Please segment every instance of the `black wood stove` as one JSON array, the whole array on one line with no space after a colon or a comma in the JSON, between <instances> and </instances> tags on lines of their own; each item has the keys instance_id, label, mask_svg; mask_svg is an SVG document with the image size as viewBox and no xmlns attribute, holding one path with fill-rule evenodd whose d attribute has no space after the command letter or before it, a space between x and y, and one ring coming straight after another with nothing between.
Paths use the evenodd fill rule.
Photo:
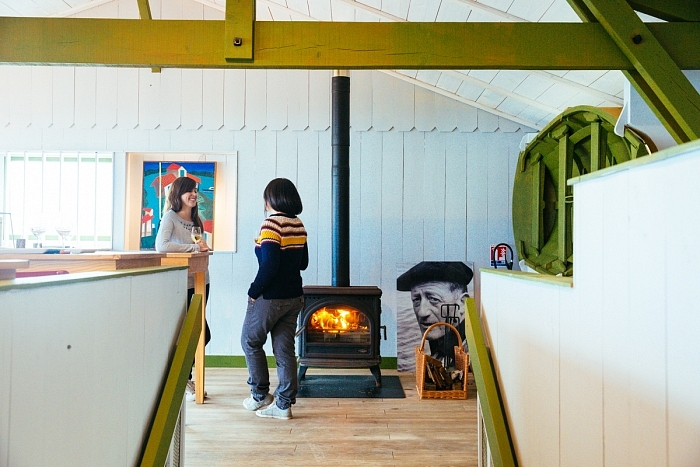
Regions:
<instances>
[{"instance_id":1,"label":"black wood stove","mask_svg":"<svg viewBox=\"0 0 700 467\"><path fill-rule=\"evenodd\" d=\"M369 368L376 381L377 388L381 386L380 330L383 330L386 340L386 326L380 326L381 302L381 289L372 286L358 287L304 286L305 306L299 317L299 380L303 378L308 367L339 368Z\"/></svg>"},{"instance_id":2,"label":"black wood stove","mask_svg":"<svg viewBox=\"0 0 700 467\"><path fill-rule=\"evenodd\" d=\"M332 286L304 286L305 306L299 316L298 339L299 365L299 380L303 379L308 367L335 368L369 368L375 378L377 387L381 386L380 361L380 329L384 329L384 337L386 341L386 327L380 325L381 303L381 290L374 286L349 286L349 103L350 81L348 76L334 76L332 83L332 142L333 164L332 182L333 196L333 243Z\"/></svg>"}]
</instances>

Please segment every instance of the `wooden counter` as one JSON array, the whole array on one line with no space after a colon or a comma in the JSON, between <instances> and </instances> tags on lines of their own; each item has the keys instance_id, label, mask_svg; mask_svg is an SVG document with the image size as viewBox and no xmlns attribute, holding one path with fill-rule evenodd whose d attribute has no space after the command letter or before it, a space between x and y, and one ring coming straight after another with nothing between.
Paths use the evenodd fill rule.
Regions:
<instances>
[{"instance_id":1,"label":"wooden counter","mask_svg":"<svg viewBox=\"0 0 700 467\"><path fill-rule=\"evenodd\" d=\"M202 298L202 329L198 346L195 355L195 400L198 405L204 403L205 381L204 371L205 351L205 340L206 316L205 312L206 308L206 289L205 276L208 266L209 258L213 253L208 251L200 253L199 252L187 253L165 253L161 260L161 265L166 266L189 266L189 273L194 274L195 290L195 294L201 294Z\"/></svg>"},{"instance_id":2,"label":"wooden counter","mask_svg":"<svg viewBox=\"0 0 700 467\"><path fill-rule=\"evenodd\" d=\"M92 253L68 254L44 254L0 253L0 260L24 260L29 261L29 267L24 270L31 272L35 271L64 270L70 273L130 269L159 266L164 255L160 253L132 251L125 252L115 251L101 251Z\"/></svg>"},{"instance_id":3,"label":"wooden counter","mask_svg":"<svg viewBox=\"0 0 700 467\"><path fill-rule=\"evenodd\" d=\"M17 259L0 259L0 280L8 280L15 279L16 275L16 270L21 268L25 269L29 267L29 261L25 260Z\"/></svg>"}]
</instances>

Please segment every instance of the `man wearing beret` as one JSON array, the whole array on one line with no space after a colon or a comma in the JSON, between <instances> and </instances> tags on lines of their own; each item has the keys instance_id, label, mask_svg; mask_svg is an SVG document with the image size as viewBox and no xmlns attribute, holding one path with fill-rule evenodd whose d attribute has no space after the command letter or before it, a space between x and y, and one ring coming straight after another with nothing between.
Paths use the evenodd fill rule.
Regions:
<instances>
[{"instance_id":1,"label":"man wearing beret","mask_svg":"<svg viewBox=\"0 0 700 467\"><path fill-rule=\"evenodd\" d=\"M464 301L468 296L467 287L473 276L472 270L462 262L421 262L413 267L397 278L397 291L410 291L413 307L422 336L429 326L435 323L448 321L457 328L463 341L465 337L465 309ZM429 342L431 356L438 359L443 360L447 349L448 366L453 363L454 355L454 346L458 343L453 331L444 326L439 326L432 329L425 339ZM447 308L442 305L452 305ZM446 316L448 311L451 318Z\"/></svg>"}]
</instances>

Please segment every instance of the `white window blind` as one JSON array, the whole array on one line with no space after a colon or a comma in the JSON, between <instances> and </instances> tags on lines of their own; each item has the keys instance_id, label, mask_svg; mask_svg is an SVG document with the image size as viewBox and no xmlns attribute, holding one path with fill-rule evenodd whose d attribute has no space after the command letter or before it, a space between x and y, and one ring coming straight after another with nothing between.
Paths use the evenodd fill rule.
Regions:
<instances>
[{"instance_id":1,"label":"white window blind","mask_svg":"<svg viewBox=\"0 0 700 467\"><path fill-rule=\"evenodd\" d=\"M26 239L26 246L31 247L38 241L31 228L41 226L45 228L43 247L112 248L113 152L6 152L4 156L4 205L2 211L10 213L12 218L12 233L6 225L3 239L13 244L15 239ZM62 245L62 241L57 232L57 228L71 231L65 237L66 245Z\"/></svg>"}]
</instances>

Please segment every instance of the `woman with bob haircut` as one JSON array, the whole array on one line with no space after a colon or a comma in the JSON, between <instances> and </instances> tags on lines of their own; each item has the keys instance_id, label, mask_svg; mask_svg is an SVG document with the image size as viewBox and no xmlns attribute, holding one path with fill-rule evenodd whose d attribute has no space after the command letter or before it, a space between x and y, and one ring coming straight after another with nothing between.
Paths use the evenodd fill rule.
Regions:
<instances>
[{"instance_id":1,"label":"woman with bob haircut","mask_svg":"<svg viewBox=\"0 0 700 467\"><path fill-rule=\"evenodd\" d=\"M256 411L256 415L267 418L292 419L291 406L295 403L298 388L295 346L295 334L297 318L304 305L301 272L307 268L309 260L306 229L298 216L303 208L301 199L294 184L289 179L277 178L268 183L262 196L268 216L263 222L255 242L255 252L259 266L258 272L248 291L248 303L242 331L241 344L246 357L251 395L242 402L247 410ZM270 386L267 358L263 348L269 332L271 336L273 352L276 359L279 384L273 397L269 392Z\"/></svg>"},{"instance_id":2,"label":"woman with bob haircut","mask_svg":"<svg viewBox=\"0 0 700 467\"><path fill-rule=\"evenodd\" d=\"M158 252L205 252L211 250L202 237L196 244L192 239L192 227L199 227L203 230L203 223L199 215L198 206L198 191L197 184L193 179L186 177L179 177L172 184L167 198L166 211L159 224L155 245ZM195 386L191 372L186 388L186 400L191 401L195 400ZM194 293L194 274L188 274L188 292L187 303L189 303ZM209 271L207 270L205 276L206 287L205 296L208 303L209 289ZM205 320L205 345L210 341L211 335L209 327Z\"/></svg>"}]
</instances>

